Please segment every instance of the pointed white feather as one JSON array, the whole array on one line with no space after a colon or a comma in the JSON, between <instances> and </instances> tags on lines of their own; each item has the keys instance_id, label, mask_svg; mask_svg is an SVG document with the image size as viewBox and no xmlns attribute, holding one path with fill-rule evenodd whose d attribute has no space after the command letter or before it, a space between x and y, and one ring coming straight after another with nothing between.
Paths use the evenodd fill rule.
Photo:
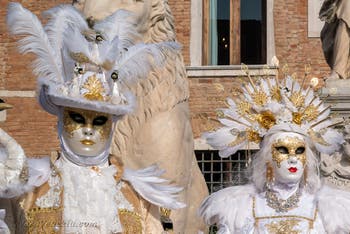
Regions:
<instances>
[{"instance_id":1,"label":"pointed white feather","mask_svg":"<svg viewBox=\"0 0 350 234\"><path fill-rule=\"evenodd\" d=\"M165 184L165 183L169 181L162 179L158 177L164 173L164 170L159 170L158 166L154 165L149 167L141 170L135 170L125 169L123 176L123 179L127 181L132 185L136 192L140 194L144 199L155 205L171 209L177 209L182 208L186 206L184 203L177 201L177 197L182 188Z\"/></svg>"},{"instance_id":2,"label":"pointed white feather","mask_svg":"<svg viewBox=\"0 0 350 234\"><path fill-rule=\"evenodd\" d=\"M240 149L243 149L241 148L249 142L246 140L240 143L235 145L235 146L230 147L226 147L222 149L219 150L219 156L223 158L225 158L229 157L234 154Z\"/></svg>"},{"instance_id":3,"label":"pointed white feather","mask_svg":"<svg viewBox=\"0 0 350 234\"><path fill-rule=\"evenodd\" d=\"M241 127L251 126L251 123L248 121L243 117L239 114L237 113L236 109L231 108L229 109L218 109L223 112L225 116L227 116L232 119L237 120L243 124L239 124L237 121L236 124L236 125L243 126Z\"/></svg>"},{"instance_id":4,"label":"pointed white feather","mask_svg":"<svg viewBox=\"0 0 350 234\"><path fill-rule=\"evenodd\" d=\"M68 35L64 37L64 49L69 52L76 53L82 53L87 56L87 57L92 58L92 45L95 43L90 43L81 33L79 29L77 28L67 28L65 34Z\"/></svg>"},{"instance_id":5,"label":"pointed white feather","mask_svg":"<svg viewBox=\"0 0 350 234\"><path fill-rule=\"evenodd\" d=\"M261 80L262 88L263 92L265 92L269 97L270 93L270 92L268 84L266 80Z\"/></svg>"},{"instance_id":6,"label":"pointed white feather","mask_svg":"<svg viewBox=\"0 0 350 234\"><path fill-rule=\"evenodd\" d=\"M233 128L231 127L223 127L213 132L206 132L202 134L202 138L206 140L206 142L214 148L217 149L221 149L236 139L236 136L233 136L230 132L230 130Z\"/></svg>"},{"instance_id":7,"label":"pointed white feather","mask_svg":"<svg viewBox=\"0 0 350 234\"><path fill-rule=\"evenodd\" d=\"M24 35L25 37L19 41L21 53L34 53L37 57L33 64L34 68L34 72L36 75L58 81L62 80L62 74L58 64L60 64L60 58L55 52L51 45L47 35L44 30L41 23L36 16L26 9L22 7L19 3L10 3L8 7L8 11L7 20L8 27L11 33L15 35Z\"/></svg>"},{"instance_id":8,"label":"pointed white feather","mask_svg":"<svg viewBox=\"0 0 350 234\"><path fill-rule=\"evenodd\" d=\"M109 41L105 40L101 43L98 44L100 57L101 61L109 61L115 64L118 57L119 56L121 55L121 51L120 53L119 48L120 41L118 37L116 37L111 41Z\"/></svg>"},{"instance_id":9,"label":"pointed white feather","mask_svg":"<svg viewBox=\"0 0 350 234\"><path fill-rule=\"evenodd\" d=\"M344 141L343 135L333 129L327 129L327 130L322 136L323 140L329 144L330 145L326 145L315 142L315 146L318 151L323 153L326 154L331 154L339 150L341 145Z\"/></svg>"},{"instance_id":10,"label":"pointed white feather","mask_svg":"<svg viewBox=\"0 0 350 234\"><path fill-rule=\"evenodd\" d=\"M308 90L307 96L305 98L305 102L306 106L310 105L310 103L314 97L314 92L311 87L309 92ZM307 90L306 92L305 90L305 96L306 94Z\"/></svg>"},{"instance_id":11,"label":"pointed white feather","mask_svg":"<svg viewBox=\"0 0 350 234\"><path fill-rule=\"evenodd\" d=\"M48 23L45 25L44 29L47 34L53 48L58 56L61 56L61 50L63 46L64 36L70 36L65 33L68 28L78 28L80 32L88 30L89 28L86 21L80 12L76 8L71 5L65 4L67 5L60 5L44 12L43 16L48 19Z\"/></svg>"}]
</instances>

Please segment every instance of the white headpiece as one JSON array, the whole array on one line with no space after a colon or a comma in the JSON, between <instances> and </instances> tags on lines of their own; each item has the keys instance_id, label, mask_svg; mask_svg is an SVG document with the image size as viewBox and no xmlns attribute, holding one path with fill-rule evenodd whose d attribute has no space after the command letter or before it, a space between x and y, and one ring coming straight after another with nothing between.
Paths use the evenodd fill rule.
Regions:
<instances>
[{"instance_id":1,"label":"white headpiece","mask_svg":"<svg viewBox=\"0 0 350 234\"><path fill-rule=\"evenodd\" d=\"M306 136L319 152L330 153L338 149L343 140L342 135L330 127L334 125L331 121L330 116L330 106L326 107L311 87L303 90L305 75L302 86L289 75L279 82L277 78L260 78L255 84L247 71L250 83L242 87L242 95L239 100L227 99L228 109L220 109L220 116L219 121L224 126L213 132L204 133L204 137L210 145L219 150L220 157L227 157L234 153L250 142L260 143L265 136L280 132L295 132Z\"/></svg>"},{"instance_id":2,"label":"white headpiece","mask_svg":"<svg viewBox=\"0 0 350 234\"><path fill-rule=\"evenodd\" d=\"M169 42L153 44L136 43L139 38L131 13L123 10L118 11L106 19L93 25L89 25L82 15L71 5L62 5L49 10L43 14L48 20L47 24L43 27L37 17L18 3L10 3L8 9L7 23L11 33L17 35L26 35L20 42L20 52L25 53L33 52L37 57L33 63L34 67L34 72L39 78L39 102L46 111L58 116L58 107L63 106L72 107L112 114L118 116L124 115L132 111L134 106L134 96L119 88L121 82L127 83L134 82L139 78L147 77L147 73L153 68L161 65L165 55L169 52L177 51L179 47L177 43Z\"/></svg>"}]
</instances>

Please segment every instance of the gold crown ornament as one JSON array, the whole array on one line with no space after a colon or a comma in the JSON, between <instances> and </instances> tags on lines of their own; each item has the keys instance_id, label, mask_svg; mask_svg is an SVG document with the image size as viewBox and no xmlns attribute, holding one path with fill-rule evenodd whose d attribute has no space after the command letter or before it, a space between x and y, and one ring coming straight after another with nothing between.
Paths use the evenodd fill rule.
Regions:
<instances>
[{"instance_id":1,"label":"gold crown ornament","mask_svg":"<svg viewBox=\"0 0 350 234\"><path fill-rule=\"evenodd\" d=\"M210 145L219 151L220 157L228 157L251 142L260 143L266 135L278 132L295 132L303 135L309 138L319 152L330 153L339 148L339 145L342 141L342 135L332 128L335 124L331 121L330 114L330 106L326 106L314 91L312 86L303 89L310 68L307 68L301 85L291 76L287 75L282 79L266 77L260 77L255 83L251 77L247 66L243 64L242 68L246 73L250 82L242 86L242 95L235 99L227 98L227 108L219 110L219 122L223 125L218 129L211 132L204 133L203 136Z\"/></svg>"}]
</instances>

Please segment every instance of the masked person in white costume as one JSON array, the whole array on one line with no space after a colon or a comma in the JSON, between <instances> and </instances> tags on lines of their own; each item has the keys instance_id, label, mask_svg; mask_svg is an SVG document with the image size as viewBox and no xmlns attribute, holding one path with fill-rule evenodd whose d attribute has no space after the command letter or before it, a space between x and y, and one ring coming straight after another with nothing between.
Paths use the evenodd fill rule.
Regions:
<instances>
[{"instance_id":1,"label":"masked person in white costume","mask_svg":"<svg viewBox=\"0 0 350 234\"><path fill-rule=\"evenodd\" d=\"M251 163L251 183L243 186L235 186L223 189L211 195L203 202L199 212L206 222L211 225L216 224L220 234L239 233L267 233L271 234L282 233L350 233L350 220L348 216L350 209L350 193L322 186L319 176L319 162L315 152L330 153L338 149L343 140L342 135L331 128L333 124L329 118L330 108L325 106L310 87L305 90L295 81L290 76L279 83L277 79L260 78L260 84L255 84L250 78L250 84L243 87L241 100L228 99L229 108L222 110L223 118L219 119L223 126L217 130L204 135L209 144L218 149L221 157L227 157L250 142L260 143L260 149L254 156Z\"/></svg>"},{"instance_id":2,"label":"masked person in white costume","mask_svg":"<svg viewBox=\"0 0 350 234\"><path fill-rule=\"evenodd\" d=\"M10 136L2 129L0 129L0 190L0 233L11 233L5 221L5 217L6 211L3 207L7 205L11 206L11 203L6 201L1 198L10 198L22 194L23 190L23 186L26 182L27 178L27 171L26 158L23 151L22 147ZM13 107L6 103L0 98L0 112Z\"/></svg>"},{"instance_id":3,"label":"masked person in white costume","mask_svg":"<svg viewBox=\"0 0 350 234\"><path fill-rule=\"evenodd\" d=\"M62 5L49 10L43 15L49 20L44 28L37 17L17 3L10 3L7 21L11 33L26 36L20 41L22 53L33 52L37 58L34 64L35 72L38 76L39 91L38 98L43 109L58 117L58 134L62 151L57 159L42 160L42 167L47 169L46 179L21 202L26 221L26 233L160 233L164 231L160 218L159 207L174 209L185 207L183 203L176 201L177 194L181 189L177 187L166 185L167 181L158 177L165 172L154 165L136 171L125 168L117 156L109 153L113 132L119 119L133 110L135 103L133 95L119 89L120 82L130 83L147 75L148 71L162 65L162 59L165 53L171 53L179 47L175 43L137 44L134 39L138 37L131 26L133 15L125 11L118 11L106 20L89 25L77 10L69 5ZM123 30L123 38L117 35Z\"/></svg>"}]
</instances>

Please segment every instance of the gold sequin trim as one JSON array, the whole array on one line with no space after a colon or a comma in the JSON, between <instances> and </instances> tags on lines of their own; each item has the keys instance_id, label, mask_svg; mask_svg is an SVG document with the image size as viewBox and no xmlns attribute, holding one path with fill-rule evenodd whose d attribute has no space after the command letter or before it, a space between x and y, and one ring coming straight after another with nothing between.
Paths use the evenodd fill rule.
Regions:
<instances>
[{"instance_id":1,"label":"gold sequin trim","mask_svg":"<svg viewBox=\"0 0 350 234\"><path fill-rule=\"evenodd\" d=\"M295 219L292 219L288 220L283 220L265 225L270 234L301 234L301 231L297 229L296 229L299 224L301 221L302 220Z\"/></svg>"},{"instance_id":2,"label":"gold sequin trim","mask_svg":"<svg viewBox=\"0 0 350 234\"><path fill-rule=\"evenodd\" d=\"M140 215L132 211L130 211L126 209L119 209L118 212L120 221L122 225L123 229L123 234L142 234L142 219Z\"/></svg>"},{"instance_id":3,"label":"gold sequin trim","mask_svg":"<svg viewBox=\"0 0 350 234\"><path fill-rule=\"evenodd\" d=\"M28 233L48 233L50 234L57 233L61 227L62 221L61 215L62 215L63 210L61 207L57 208L52 207L46 208L34 207L36 208L32 208L26 212L25 213L27 229L28 229Z\"/></svg>"},{"instance_id":4,"label":"gold sequin trim","mask_svg":"<svg viewBox=\"0 0 350 234\"><path fill-rule=\"evenodd\" d=\"M291 220L300 219L308 221L309 226L309 230L312 230L314 227L314 223L317 217L318 210L316 204L316 208L314 210L314 214L313 218L306 217L302 216L294 215L282 215L264 216L259 216L261 217L256 216L256 210L255 212L256 206L256 200L254 196L252 199L252 215L255 221L255 227L258 228L258 225L260 220L269 219L277 219L288 218ZM277 232L278 234L282 234L281 232ZM283 234L286 233L290 233L288 232L283 232ZM275 234L274 232L273 234Z\"/></svg>"}]
</instances>

